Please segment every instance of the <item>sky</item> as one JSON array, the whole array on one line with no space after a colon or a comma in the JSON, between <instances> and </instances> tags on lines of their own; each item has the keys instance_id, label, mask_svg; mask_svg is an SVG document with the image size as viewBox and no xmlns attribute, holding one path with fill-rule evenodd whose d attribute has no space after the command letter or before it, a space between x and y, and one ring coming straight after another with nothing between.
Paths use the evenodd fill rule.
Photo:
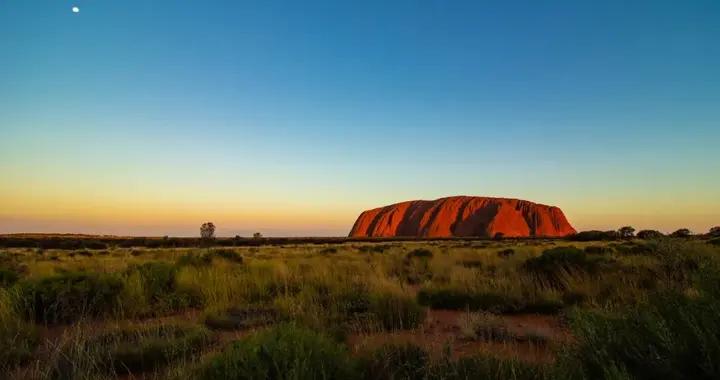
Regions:
<instances>
[{"instance_id":1,"label":"sky","mask_svg":"<svg viewBox=\"0 0 720 380\"><path fill-rule=\"evenodd\" d=\"M670 231L683 227L702 233L720 222L720 8L719 1L458 1L332 1L4 0L0 2L0 232L64 232L127 235L197 235L201 222L214 221L221 236L248 235L258 230L268 236L346 236L360 211L397 202L457 195L479 195L518 198L561 207L576 229L614 229L626 225Z\"/></svg>"}]
</instances>

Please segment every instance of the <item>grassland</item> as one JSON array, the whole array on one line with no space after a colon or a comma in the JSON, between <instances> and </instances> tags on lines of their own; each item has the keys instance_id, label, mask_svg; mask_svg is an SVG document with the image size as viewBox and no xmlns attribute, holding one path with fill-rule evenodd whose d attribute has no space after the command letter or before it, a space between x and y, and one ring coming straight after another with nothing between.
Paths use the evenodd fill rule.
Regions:
<instances>
[{"instance_id":1,"label":"grassland","mask_svg":"<svg viewBox=\"0 0 720 380\"><path fill-rule=\"evenodd\" d=\"M126 378L161 379L553 379L710 379L720 376L720 246L701 239L664 238L656 240L622 240L598 242L571 242L562 240L322 242L231 247L138 248L108 241L80 248L60 249L27 247L0 249L0 377L38 379L103 379Z\"/></svg>"}]
</instances>

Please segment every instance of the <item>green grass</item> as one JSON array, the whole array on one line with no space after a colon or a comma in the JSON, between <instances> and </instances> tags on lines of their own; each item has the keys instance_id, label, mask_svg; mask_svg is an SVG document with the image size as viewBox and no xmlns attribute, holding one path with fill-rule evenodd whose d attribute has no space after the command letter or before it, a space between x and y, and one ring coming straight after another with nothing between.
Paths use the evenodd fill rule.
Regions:
<instances>
[{"instance_id":1,"label":"green grass","mask_svg":"<svg viewBox=\"0 0 720 380\"><path fill-rule=\"evenodd\" d=\"M720 284L720 247L705 240L665 238L650 240L576 242L532 240L352 243L212 248L128 248L112 246L99 250L81 246L76 250L13 248L0 252L0 346L0 369L24 369L16 378L115 378L123 373L144 373L145 378L188 378L226 374L230 378L253 376L272 378L309 378L313 377L454 379L473 378L717 378ZM553 320L570 322L574 344L564 344L557 365L534 365L511 358L478 354L461 360L429 353L423 345L387 344L369 352L353 353L345 343L354 336L437 335L432 319L427 319L428 308L461 310L467 315L448 343L448 351L462 343L515 345L528 340L543 350L551 350L549 337L511 333L504 322L508 315L522 313L555 315ZM222 344L215 342L205 326L225 337ZM184 321L181 334L172 332L178 321Z\"/></svg>"},{"instance_id":2,"label":"green grass","mask_svg":"<svg viewBox=\"0 0 720 380\"><path fill-rule=\"evenodd\" d=\"M196 326L176 325L152 325L150 326L117 328L106 331L94 336L79 336L67 340L51 364L50 377L57 379L70 379L128 373L138 374L158 368L181 358L200 353L202 349L212 343L212 336L208 330Z\"/></svg>"},{"instance_id":3,"label":"green grass","mask_svg":"<svg viewBox=\"0 0 720 380\"><path fill-rule=\"evenodd\" d=\"M257 333L233 344L218 355L209 360L200 371L199 379L274 379L278 380L349 379L355 377L355 369L348 353L342 344L321 333L291 324L284 324L268 330Z\"/></svg>"}]
</instances>

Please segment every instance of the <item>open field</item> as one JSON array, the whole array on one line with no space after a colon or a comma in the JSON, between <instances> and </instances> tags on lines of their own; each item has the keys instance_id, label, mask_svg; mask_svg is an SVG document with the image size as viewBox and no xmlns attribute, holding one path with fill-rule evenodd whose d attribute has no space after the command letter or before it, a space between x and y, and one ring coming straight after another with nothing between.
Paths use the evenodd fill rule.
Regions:
<instances>
[{"instance_id":1,"label":"open field","mask_svg":"<svg viewBox=\"0 0 720 380\"><path fill-rule=\"evenodd\" d=\"M277 241L274 245L153 248L137 247L117 241L100 241L103 246L65 249L28 247L0 248L0 371L11 378L46 379L186 379L190 378L267 379L463 379L480 378L515 379L648 378L718 378L720 349L720 248L716 240L665 238L657 240L624 240L579 242L544 240L331 241Z\"/></svg>"}]
</instances>

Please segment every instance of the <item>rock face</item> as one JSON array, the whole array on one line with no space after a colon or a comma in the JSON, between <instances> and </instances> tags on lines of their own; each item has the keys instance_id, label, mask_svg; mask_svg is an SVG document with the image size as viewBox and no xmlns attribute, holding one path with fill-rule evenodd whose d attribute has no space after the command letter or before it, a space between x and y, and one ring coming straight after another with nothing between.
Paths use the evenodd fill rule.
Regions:
<instances>
[{"instance_id":1,"label":"rock face","mask_svg":"<svg viewBox=\"0 0 720 380\"><path fill-rule=\"evenodd\" d=\"M561 237L576 233L559 208L522 200L486 197L455 196L430 201L420 200L404 202L365 211L357 219L349 235L351 237L466 237L470 236L487 237L495 237L501 234L505 237Z\"/></svg>"}]
</instances>

